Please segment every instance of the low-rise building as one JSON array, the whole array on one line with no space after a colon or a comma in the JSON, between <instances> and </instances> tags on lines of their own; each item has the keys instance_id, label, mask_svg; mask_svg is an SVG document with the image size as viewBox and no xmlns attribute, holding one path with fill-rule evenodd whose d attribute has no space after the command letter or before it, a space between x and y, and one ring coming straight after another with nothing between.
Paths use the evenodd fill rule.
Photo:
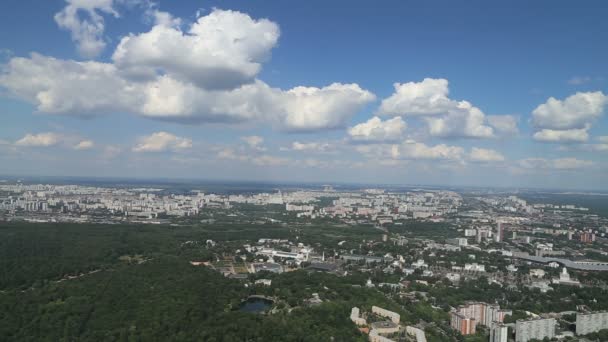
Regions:
<instances>
[{"instance_id":1,"label":"low-rise building","mask_svg":"<svg viewBox=\"0 0 608 342\"><path fill-rule=\"evenodd\" d=\"M400 320L400 315L397 313L381 308L376 306L372 306L372 312L380 316L386 317L390 319L394 324L399 324Z\"/></svg>"},{"instance_id":2,"label":"low-rise building","mask_svg":"<svg viewBox=\"0 0 608 342\"><path fill-rule=\"evenodd\" d=\"M366 319L361 317L360 314L360 310L358 307L354 307L351 309L351 313L350 318L352 322L359 326L362 326L367 324Z\"/></svg>"}]
</instances>

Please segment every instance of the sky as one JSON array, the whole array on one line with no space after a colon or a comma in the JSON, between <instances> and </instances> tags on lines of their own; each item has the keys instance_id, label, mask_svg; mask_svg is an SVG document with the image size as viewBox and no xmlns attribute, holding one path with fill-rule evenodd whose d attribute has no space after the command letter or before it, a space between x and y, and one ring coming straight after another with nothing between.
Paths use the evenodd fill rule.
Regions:
<instances>
[{"instance_id":1,"label":"sky","mask_svg":"<svg viewBox=\"0 0 608 342\"><path fill-rule=\"evenodd\" d=\"M608 4L604 1L515 1L492 3L485 1L280 1L26 0L0 1L0 175L165 178L291 182L457 185L608 190L608 20Z\"/></svg>"}]
</instances>

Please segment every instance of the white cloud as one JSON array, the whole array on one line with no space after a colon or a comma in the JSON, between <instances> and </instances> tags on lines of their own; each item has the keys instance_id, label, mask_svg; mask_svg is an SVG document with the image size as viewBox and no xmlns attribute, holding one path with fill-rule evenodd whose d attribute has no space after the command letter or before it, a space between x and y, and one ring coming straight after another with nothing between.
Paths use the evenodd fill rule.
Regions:
<instances>
[{"instance_id":1,"label":"white cloud","mask_svg":"<svg viewBox=\"0 0 608 342\"><path fill-rule=\"evenodd\" d=\"M177 151L192 148L192 140L188 138L179 137L169 133L161 131L162 132L157 132L139 139L139 143L132 149L135 152L152 152Z\"/></svg>"},{"instance_id":2,"label":"white cloud","mask_svg":"<svg viewBox=\"0 0 608 342\"><path fill-rule=\"evenodd\" d=\"M481 148L473 147L469 155L469 159L473 161L482 162L497 162L504 161L505 157L497 151L490 149L485 149Z\"/></svg>"},{"instance_id":3,"label":"white cloud","mask_svg":"<svg viewBox=\"0 0 608 342\"><path fill-rule=\"evenodd\" d=\"M528 158L517 161L518 166L524 169L533 169L531 170L540 169L570 170L586 168L595 165L592 161L576 159L577 158L561 158L555 159L533 158Z\"/></svg>"},{"instance_id":4,"label":"white cloud","mask_svg":"<svg viewBox=\"0 0 608 342\"><path fill-rule=\"evenodd\" d=\"M345 126L350 118L366 104L376 99L375 95L356 84L348 84L334 83L323 88L309 87L296 87L284 92L275 92L274 111L282 112L282 124L286 129L296 131L308 131L324 129L340 128Z\"/></svg>"},{"instance_id":5,"label":"white cloud","mask_svg":"<svg viewBox=\"0 0 608 342\"><path fill-rule=\"evenodd\" d=\"M598 90L597 92L579 92L566 98L565 100L560 100L550 97L545 103L538 106L532 113L532 122L536 127L557 130L580 129L591 123L601 116L608 101L608 97Z\"/></svg>"},{"instance_id":6,"label":"white cloud","mask_svg":"<svg viewBox=\"0 0 608 342\"><path fill-rule=\"evenodd\" d=\"M77 44L77 48L80 55L86 58L93 58L100 54L106 46L103 36L105 24L102 14L110 14L118 18L118 14L113 6L113 0L66 0L67 5L53 17L60 28L70 31L72 40Z\"/></svg>"},{"instance_id":7,"label":"white cloud","mask_svg":"<svg viewBox=\"0 0 608 342\"><path fill-rule=\"evenodd\" d=\"M353 141L372 142L382 142L395 141L402 138L403 132L407 126L401 117L397 117L383 121L379 117L375 116L366 122L358 124L348 129L348 134Z\"/></svg>"},{"instance_id":8,"label":"white cloud","mask_svg":"<svg viewBox=\"0 0 608 342\"><path fill-rule=\"evenodd\" d=\"M304 143L296 141L294 142L293 142L290 148L283 148L282 150L302 151L307 152L326 152L330 150L332 146L329 143L313 142Z\"/></svg>"},{"instance_id":9,"label":"white cloud","mask_svg":"<svg viewBox=\"0 0 608 342\"><path fill-rule=\"evenodd\" d=\"M461 160L464 153L464 148L457 146L452 146L441 144L433 146L429 146L423 143L407 141L399 145L391 145L391 157L394 159L422 159L445 160Z\"/></svg>"},{"instance_id":10,"label":"white cloud","mask_svg":"<svg viewBox=\"0 0 608 342\"><path fill-rule=\"evenodd\" d=\"M458 103L457 107L448 112L448 114L442 117L432 117L426 118L429 128L429 133L434 136L445 137L459 137L482 138L489 138L494 136L494 132L493 128L487 125L484 113L476 107L472 106L468 101L462 101Z\"/></svg>"},{"instance_id":11,"label":"white cloud","mask_svg":"<svg viewBox=\"0 0 608 342\"><path fill-rule=\"evenodd\" d=\"M136 109L145 102L145 85L130 83L119 77L113 64L94 62L78 62L70 60L62 60L33 53L30 58L15 57L10 60L0 75L0 85L6 88L12 95L34 104L38 111L46 113L69 114L83 116Z\"/></svg>"},{"instance_id":12,"label":"white cloud","mask_svg":"<svg viewBox=\"0 0 608 342\"><path fill-rule=\"evenodd\" d=\"M205 89L234 89L244 84L253 82L255 77L261 71L261 64L269 57L270 51L276 44L280 34L278 25L266 19L254 20L249 15L235 11L215 9L207 15L200 17L185 32L180 29L177 22L166 13L156 12L156 25L148 32L124 37L116 48L112 58L118 68L134 75L153 77L158 73L166 74L175 79L192 82Z\"/></svg>"},{"instance_id":13,"label":"white cloud","mask_svg":"<svg viewBox=\"0 0 608 342\"><path fill-rule=\"evenodd\" d=\"M77 150L85 150L93 148L95 144L94 143L92 140L82 140L72 147Z\"/></svg>"},{"instance_id":14,"label":"white cloud","mask_svg":"<svg viewBox=\"0 0 608 342\"><path fill-rule=\"evenodd\" d=\"M0 87L6 88L6 93L34 104L39 112L80 116L91 116L114 112L138 114L150 118L188 123L223 122L227 123L246 122L265 124L287 131L310 131L346 127L351 117L365 105L375 99L375 95L355 84L334 83L324 87L296 87L286 90L271 87L255 78L278 39L279 29L276 24L265 19L256 20L241 12L217 10L201 17L184 32L179 27L180 20L159 11L150 6L149 15L155 17L155 24L149 32L129 35L122 40L113 54L113 63L67 61L32 53L31 58L15 57L10 59L0 74ZM91 11L101 8L110 10L112 2L93 1L87 4L82 0L73 4Z\"/></svg>"},{"instance_id":15,"label":"white cloud","mask_svg":"<svg viewBox=\"0 0 608 342\"><path fill-rule=\"evenodd\" d=\"M50 132L34 134L27 134L22 138L15 142L15 145L19 146L32 147L47 147L56 145L62 141L63 136L59 134Z\"/></svg>"},{"instance_id":16,"label":"white cloud","mask_svg":"<svg viewBox=\"0 0 608 342\"><path fill-rule=\"evenodd\" d=\"M534 140L546 142L561 142L578 143L587 141L589 138L588 131L591 127L592 123L598 119L603 113L605 107L608 102L608 97L598 90L597 92L579 92L566 98L565 100L560 100L550 97L545 103L538 106L532 113L532 123L539 129L533 136Z\"/></svg>"},{"instance_id":17,"label":"white cloud","mask_svg":"<svg viewBox=\"0 0 608 342\"><path fill-rule=\"evenodd\" d=\"M580 129L554 130L552 129L543 129L533 134L533 138L538 141L547 142L561 142L565 143L574 142L584 142L588 140L589 136L587 130L589 129L589 125L587 127Z\"/></svg>"},{"instance_id":18,"label":"white cloud","mask_svg":"<svg viewBox=\"0 0 608 342\"><path fill-rule=\"evenodd\" d=\"M449 98L448 80L444 79L437 79L425 78L422 82L394 83L395 91L390 97L383 100L377 112L380 115L409 116L425 116L429 127L429 133L434 136L449 137L462 137L485 138L494 136L494 129L487 125L485 114L478 108L467 101L456 101Z\"/></svg>"},{"instance_id":19,"label":"white cloud","mask_svg":"<svg viewBox=\"0 0 608 342\"><path fill-rule=\"evenodd\" d=\"M374 95L355 84L345 84L335 83L322 88L310 87L298 87L285 91L271 87L259 80L232 90L220 91L209 91L164 75L148 81L134 81L123 77L113 64L94 62L79 62L68 60L61 60L32 53L31 58L12 58L6 66L4 73L0 74L0 83L11 95L33 103L40 112L81 116L97 115L112 112L129 112L152 118L188 123L193 122L247 122L269 123L275 127L292 131L309 131L344 127L352 116L366 104L375 99Z\"/></svg>"},{"instance_id":20,"label":"white cloud","mask_svg":"<svg viewBox=\"0 0 608 342\"><path fill-rule=\"evenodd\" d=\"M513 135L519 133L518 124L518 118L512 115L489 115L485 118L487 118L488 124L494 128L498 134L505 135Z\"/></svg>"},{"instance_id":21,"label":"white cloud","mask_svg":"<svg viewBox=\"0 0 608 342\"><path fill-rule=\"evenodd\" d=\"M425 78L422 82L394 83L395 93L382 101L377 114L384 115L433 115L445 113L456 106L456 102L448 98L449 92L447 79L437 79Z\"/></svg>"}]
</instances>

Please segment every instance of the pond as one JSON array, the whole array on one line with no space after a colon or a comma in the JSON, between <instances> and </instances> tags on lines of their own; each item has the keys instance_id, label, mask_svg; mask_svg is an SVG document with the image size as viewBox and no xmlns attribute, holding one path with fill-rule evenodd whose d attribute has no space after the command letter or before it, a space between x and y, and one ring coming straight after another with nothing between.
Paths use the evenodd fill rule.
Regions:
<instances>
[{"instance_id":1,"label":"pond","mask_svg":"<svg viewBox=\"0 0 608 342\"><path fill-rule=\"evenodd\" d=\"M273 302L270 300L256 297L251 297L242 302L239 310L244 312L259 313L263 313L268 310L272 306Z\"/></svg>"}]
</instances>

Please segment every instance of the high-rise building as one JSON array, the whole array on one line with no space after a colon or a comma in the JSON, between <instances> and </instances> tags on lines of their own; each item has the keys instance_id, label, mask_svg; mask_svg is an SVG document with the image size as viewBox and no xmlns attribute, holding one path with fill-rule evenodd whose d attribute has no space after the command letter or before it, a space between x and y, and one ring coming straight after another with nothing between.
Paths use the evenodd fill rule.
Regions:
<instances>
[{"instance_id":1,"label":"high-rise building","mask_svg":"<svg viewBox=\"0 0 608 342\"><path fill-rule=\"evenodd\" d=\"M457 312L450 312L451 318L450 322L453 329L459 331L463 335L475 334L476 330L476 320L473 318L469 318Z\"/></svg>"},{"instance_id":2,"label":"high-rise building","mask_svg":"<svg viewBox=\"0 0 608 342\"><path fill-rule=\"evenodd\" d=\"M495 242L502 242L504 239L504 232L502 222L498 222L497 225L495 235Z\"/></svg>"},{"instance_id":3,"label":"high-rise building","mask_svg":"<svg viewBox=\"0 0 608 342\"><path fill-rule=\"evenodd\" d=\"M577 313L576 318L576 335L585 335L591 333L596 332L603 329L608 329L608 311L601 311L603 312L583 313Z\"/></svg>"},{"instance_id":4,"label":"high-rise building","mask_svg":"<svg viewBox=\"0 0 608 342\"><path fill-rule=\"evenodd\" d=\"M586 243L591 243L595 241L595 234L594 234L590 232L582 232L579 237L581 242Z\"/></svg>"},{"instance_id":5,"label":"high-rise building","mask_svg":"<svg viewBox=\"0 0 608 342\"><path fill-rule=\"evenodd\" d=\"M508 340L508 327L505 325L501 323L493 323L490 330L490 337L489 342L507 342Z\"/></svg>"},{"instance_id":6,"label":"high-rise building","mask_svg":"<svg viewBox=\"0 0 608 342\"><path fill-rule=\"evenodd\" d=\"M499 305L495 304L489 304L482 302L468 302L464 305L462 305L455 309L451 314L451 324L453 328L460 331L464 336L466 331L469 334L475 334L475 325L480 324L489 327L491 327L493 323L502 323L504 319L505 315L511 314L511 311L505 310L501 310ZM473 329L468 325L473 324Z\"/></svg>"},{"instance_id":7,"label":"high-rise building","mask_svg":"<svg viewBox=\"0 0 608 342\"><path fill-rule=\"evenodd\" d=\"M541 319L517 320L515 329L516 333L516 342L527 342L532 339L542 340L546 337L550 339L555 336L555 328L556 320L553 318Z\"/></svg>"}]
</instances>

